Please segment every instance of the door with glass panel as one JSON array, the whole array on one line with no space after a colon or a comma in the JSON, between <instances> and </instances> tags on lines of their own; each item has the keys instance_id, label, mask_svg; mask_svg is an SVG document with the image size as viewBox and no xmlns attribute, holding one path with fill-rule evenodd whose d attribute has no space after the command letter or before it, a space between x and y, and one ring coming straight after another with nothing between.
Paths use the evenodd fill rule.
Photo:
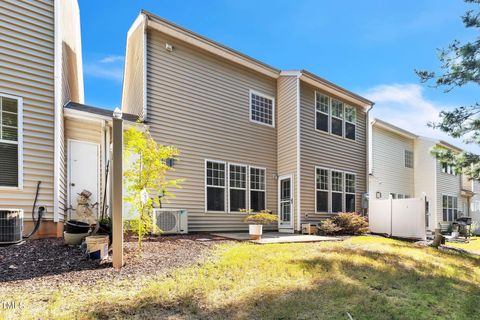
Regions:
<instances>
[{"instance_id":1,"label":"door with glass panel","mask_svg":"<svg viewBox=\"0 0 480 320\"><path fill-rule=\"evenodd\" d=\"M292 175L286 175L288 176L283 176L279 178L279 188L278 192L279 196L279 229L293 228L293 201L292 192L293 188L292 181Z\"/></svg>"}]
</instances>

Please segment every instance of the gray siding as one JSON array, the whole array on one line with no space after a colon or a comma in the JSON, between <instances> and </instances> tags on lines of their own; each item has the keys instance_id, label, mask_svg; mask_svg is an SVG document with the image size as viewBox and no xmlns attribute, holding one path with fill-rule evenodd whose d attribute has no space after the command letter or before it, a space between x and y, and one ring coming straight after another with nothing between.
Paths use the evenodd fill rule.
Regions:
<instances>
[{"instance_id":1,"label":"gray siding","mask_svg":"<svg viewBox=\"0 0 480 320\"><path fill-rule=\"evenodd\" d=\"M375 200L377 191L382 193L382 199L388 199L390 193L414 196L414 168L409 168L405 167L404 156L405 149L414 153L414 140L379 127L373 125L372 132L372 175L370 178L370 198Z\"/></svg>"},{"instance_id":2,"label":"gray siding","mask_svg":"<svg viewBox=\"0 0 480 320\"><path fill-rule=\"evenodd\" d=\"M47 205L47 218L51 218L53 214L54 156L54 1L20 1L2 0L0 4L0 63L0 92L16 96L23 97L24 153L24 186L23 190L0 189L0 207L24 209L28 220L34 198L37 181L42 181L38 204Z\"/></svg>"},{"instance_id":3,"label":"gray siding","mask_svg":"<svg viewBox=\"0 0 480 320\"><path fill-rule=\"evenodd\" d=\"M362 193L366 192L366 180L367 124L366 113L358 106L357 111L356 140L352 141L323 132L317 131L315 125L315 100L314 96L315 88L301 81L300 90L300 135L301 139L300 143L301 153L301 198L302 221L305 219L309 221L319 221L327 216L326 214L316 214L315 201L315 166L351 172L356 174L356 205L357 211L361 211L361 197Z\"/></svg>"},{"instance_id":4,"label":"gray siding","mask_svg":"<svg viewBox=\"0 0 480 320\"><path fill-rule=\"evenodd\" d=\"M176 195L165 207L184 208L189 210L189 231L244 230L248 227L242 222L245 214L229 213L205 213L205 159L220 160L242 164L265 167L267 181L267 208L277 212L277 187L274 175L277 170L277 128L249 122L249 89L275 97L277 84L274 80L227 62L177 40L168 38L156 31L152 31L148 33L147 58L147 118L152 136L161 144L177 146L181 153L179 161L174 164L175 172L167 178L185 178L182 189L173 190ZM169 52L165 50L165 42L174 45L174 52Z\"/></svg>"},{"instance_id":5,"label":"gray siding","mask_svg":"<svg viewBox=\"0 0 480 320\"><path fill-rule=\"evenodd\" d=\"M142 23L135 29L127 39L124 81L122 103L122 111L124 112L138 115L143 118L144 116L144 102L143 98L144 90L144 38L144 25Z\"/></svg>"},{"instance_id":6,"label":"gray siding","mask_svg":"<svg viewBox=\"0 0 480 320\"><path fill-rule=\"evenodd\" d=\"M437 222L443 222L443 205L442 201L443 199L443 195L447 195L454 196L458 198L458 210L463 212L463 198L460 193L462 180L462 175L453 175L442 172L440 162L436 159L437 185L437 208L436 212L437 218Z\"/></svg>"}]
</instances>

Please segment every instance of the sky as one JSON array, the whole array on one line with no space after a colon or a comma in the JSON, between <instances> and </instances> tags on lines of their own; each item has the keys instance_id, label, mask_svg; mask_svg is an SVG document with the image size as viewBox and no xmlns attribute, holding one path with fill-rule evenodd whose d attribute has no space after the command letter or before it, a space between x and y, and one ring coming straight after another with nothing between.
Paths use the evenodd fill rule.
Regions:
<instances>
[{"instance_id":1,"label":"sky","mask_svg":"<svg viewBox=\"0 0 480 320\"><path fill-rule=\"evenodd\" d=\"M345 88L368 98L376 103L372 111L373 116L394 124L419 135L446 140L468 150L479 152L479 148L464 144L426 126L427 121L437 121L439 111L473 103L478 96L478 87L468 86L445 93L440 89L421 84L413 70L438 70L437 49L446 47L455 39L466 41L475 39L474 31L464 28L460 16L473 7L460 0L406 0L400 1L368 0L364 1L352 0L335 1L319 0L277 1L229 0L179 1L149 0L79 0L81 20L83 57L86 104L112 109L120 105L125 51L126 33L140 11L144 9L282 70L306 69Z\"/></svg>"}]
</instances>

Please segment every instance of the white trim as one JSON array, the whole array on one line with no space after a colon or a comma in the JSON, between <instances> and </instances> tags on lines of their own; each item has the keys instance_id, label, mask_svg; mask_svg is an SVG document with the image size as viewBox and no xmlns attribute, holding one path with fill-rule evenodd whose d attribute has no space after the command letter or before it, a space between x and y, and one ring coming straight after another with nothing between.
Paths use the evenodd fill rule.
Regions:
<instances>
[{"instance_id":1,"label":"white trim","mask_svg":"<svg viewBox=\"0 0 480 320\"><path fill-rule=\"evenodd\" d=\"M452 213L452 220L446 220L443 219L443 212L444 208L443 203L443 197L447 197L447 219L448 219L448 208L449 210L448 203L448 197L451 197L453 202L453 198L457 199L456 200L457 205L455 209L455 207L450 208L457 211L457 219L459 215L459 202L460 198L459 195L451 194L447 193L443 193L442 192L440 202L441 200L441 210L442 222L454 222L454 213ZM463 205L463 200L462 203Z\"/></svg>"},{"instance_id":2,"label":"white trim","mask_svg":"<svg viewBox=\"0 0 480 320\"><path fill-rule=\"evenodd\" d=\"M314 129L317 131L322 132L328 134L330 134L330 130L331 124L330 117L331 101L331 97L322 93L319 91L315 90L314 93L314 106L315 118ZM327 113L320 111L317 110L317 96L318 94L322 95L328 98L328 104L327 109L328 107ZM317 128L317 113L323 113L321 114L327 115L327 131L321 130Z\"/></svg>"},{"instance_id":3,"label":"white trim","mask_svg":"<svg viewBox=\"0 0 480 320\"><path fill-rule=\"evenodd\" d=\"M66 168L67 166L66 195L67 196L66 203L67 207L73 206L70 200L71 193L70 195L71 173L71 142L83 143L97 146L97 177L96 181L97 191L97 202L100 204L101 197L100 192L100 188L101 170L100 166L101 158L100 149L101 147L99 143L89 141L74 139L67 139L67 163ZM99 210L98 206L96 210Z\"/></svg>"},{"instance_id":4,"label":"white trim","mask_svg":"<svg viewBox=\"0 0 480 320\"><path fill-rule=\"evenodd\" d=\"M280 72L280 76L293 76L300 77L302 74L302 72L298 70L285 70Z\"/></svg>"},{"instance_id":5,"label":"white trim","mask_svg":"<svg viewBox=\"0 0 480 320\"><path fill-rule=\"evenodd\" d=\"M207 213L227 213L227 207L228 203L227 198L227 189L228 165L226 161L209 159L205 159L204 162L204 212ZM207 187L208 189L207 180L207 163L210 162L221 163L225 165L225 169L224 186L223 185L224 193L224 211L216 211L208 210L207 199ZM220 186L212 186L210 187L223 188Z\"/></svg>"},{"instance_id":6,"label":"white trim","mask_svg":"<svg viewBox=\"0 0 480 320\"><path fill-rule=\"evenodd\" d=\"M131 35L140 24L144 21L145 17L146 16L142 13L140 13L136 18L132 24L127 32L127 37L128 39Z\"/></svg>"},{"instance_id":7,"label":"white trim","mask_svg":"<svg viewBox=\"0 0 480 320\"><path fill-rule=\"evenodd\" d=\"M257 169L264 170L264 179L265 177L264 186L264 190L258 189L252 189L250 184L248 187L248 194L249 192L248 201L248 209L251 209L251 191L263 191L264 193L264 197L265 209L268 209L267 198L267 169L266 167L254 166L249 166L248 168L249 184L251 181L250 177L251 173L250 169Z\"/></svg>"},{"instance_id":8,"label":"white trim","mask_svg":"<svg viewBox=\"0 0 480 320\"><path fill-rule=\"evenodd\" d=\"M317 214L328 214L331 212L330 201L330 194L331 178L330 169L323 167L315 166L314 169L314 192L315 190L314 199L315 207L314 212ZM317 209L317 191L327 191L327 211L325 212L318 212ZM317 171L318 169L327 171L327 189L317 189Z\"/></svg>"},{"instance_id":9,"label":"white trim","mask_svg":"<svg viewBox=\"0 0 480 320\"><path fill-rule=\"evenodd\" d=\"M60 184L60 166L61 143L62 139L61 134L61 125L60 127L63 106L62 103L62 83L61 78L62 56L62 51L61 4L61 0L55 0L54 3L54 159L53 204L53 217L54 222L59 222L60 218L59 210L60 194L59 186Z\"/></svg>"},{"instance_id":10,"label":"white trim","mask_svg":"<svg viewBox=\"0 0 480 320\"><path fill-rule=\"evenodd\" d=\"M0 140L3 143L14 144L18 146L18 156L17 163L18 169L17 176L18 174L17 186L13 187L7 186L0 186L0 190L15 190L22 191L24 183L24 174L23 151L24 146L23 125L23 98L18 96L0 93L0 97L3 97L12 99L17 100L17 141L4 140Z\"/></svg>"},{"instance_id":11,"label":"white trim","mask_svg":"<svg viewBox=\"0 0 480 320\"><path fill-rule=\"evenodd\" d=\"M239 211L231 211L230 205L231 205L230 189L237 190L244 190L245 192L245 209L248 209L249 201L248 202L249 197L248 193L249 187L249 166L244 164L234 163L229 163L231 162L227 163L228 170L227 171L227 183L228 191L227 212L230 213L242 213ZM245 169L245 188L231 187L230 184L230 165L244 167Z\"/></svg>"},{"instance_id":12,"label":"white trim","mask_svg":"<svg viewBox=\"0 0 480 320\"><path fill-rule=\"evenodd\" d=\"M355 212L357 208L358 180L358 174L353 172L338 169L319 166L314 166L314 192L315 214L320 215L329 215L339 213L337 212L333 212L333 202L332 193L342 193L342 210L338 212L344 212L346 209L345 202L346 198L346 194L353 194L355 197ZM328 191L328 212L317 212L317 191ZM317 170L328 170L328 190L321 189L317 189L317 183L316 185L317 177ZM333 191L333 171L337 172L342 173L342 191ZM355 193L346 192L346 174L354 175L355 179Z\"/></svg>"},{"instance_id":13,"label":"white trim","mask_svg":"<svg viewBox=\"0 0 480 320\"><path fill-rule=\"evenodd\" d=\"M285 174L287 175L283 175L278 178L277 186L278 202L277 204L278 208L278 229L295 229L295 221L294 210L296 202L294 198L294 187L293 174ZM281 184L282 180L287 180L285 179L290 179L290 222L288 226L284 225L281 225Z\"/></svg>"},{"instance_id":14,"label":"white trim","mask_svg":"<svg viewBox=\"0 0 480 320\"><path fill-rule=\"evenodd\" d=\"M300 231L301 227L301 136L300 138L301 130L301 121L300 116L301 118L300 91L300 77L297 77L296 110L296 115L297 119L296 124L297 129L296 136L297 137L296 142L297 155L296 156L296 176L297 174L296 184L293 180L291 181L295 183L295 187L297 192L296 199L293 200L297 205L297 210L292 213L293 228ZM296 213L297 226L295 227L295 222L294 218Z\"/></svg>"},{"instance_id":15,"label":"white trim","mask_svg":"<svg viewBox=\"0 0 480 320\"><path fill-rule=\"evenodd\" d=\"M148 59L147 50L147 27L145 22L143 25L143 80L142 78L143 84L143 93L142 91L143 99L143 112L142 119L145 120L147 119L147 110L148 112L147 105L147 57ZM144 16L144 20L148 20L146 16Z\"/></svg>"},{"instance_id":16,"label":"white trim","mask_svg":"<svg viewBox=\"0 0 480 320\"><path fill-rule=\"evenodd\" d=\"M249 101L249 121L253 123L259 124L275 128L275 98L266 94L250 89L249 90L249 97L248 95ZM272 100L272 124L268 124L260 121L254 120L252 120L252 94L254 94L264 98Z\"/></svg>"}]
</instances>

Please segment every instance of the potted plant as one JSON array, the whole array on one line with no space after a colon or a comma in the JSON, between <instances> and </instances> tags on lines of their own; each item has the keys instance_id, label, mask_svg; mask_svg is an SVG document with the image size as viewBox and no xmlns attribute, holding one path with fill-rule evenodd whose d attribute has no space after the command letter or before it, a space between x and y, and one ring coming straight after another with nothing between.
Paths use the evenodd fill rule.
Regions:
<instances>
[{"instance_id":1,"label":"potted plant","mask_svg":"<svg viewBox=\"0 0 480 320\"><path fill-rule=\"evenodd\" d=\"M263 233L263 226L277 221L278 220L277 216L268 210L263 210L258 213L252 213L252 210L242 210L240 211L249 213L247 217L245 217L244 222L249 224L249 234L251 240L260 240Z\"/></svg>"}]
</instances>

